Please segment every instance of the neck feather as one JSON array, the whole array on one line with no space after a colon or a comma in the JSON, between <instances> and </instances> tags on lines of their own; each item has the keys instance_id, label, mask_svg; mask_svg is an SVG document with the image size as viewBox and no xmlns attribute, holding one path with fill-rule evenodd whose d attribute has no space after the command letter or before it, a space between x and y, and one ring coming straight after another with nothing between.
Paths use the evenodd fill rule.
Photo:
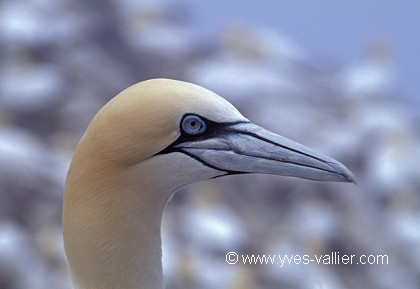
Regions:
<instances>
[{"instance_id":1,"label":"neck feather","mask_svg":"<svg viewBox=\"0 0 420 289\"><path fill-rule=\"evenodd\" d=\"M96 172L87 174L84 167L72 164L67 181L64 199L63 220L63 230L66 254L75 286L81 289L113 289L117 288L132 289L136 288L149 289L163 289L163 280L161 258L161 236L160 232L162 213L167 197L171 191L147 182L147 172L139 172L142 168L135 168L122 170L114 169L103 170L103 166L88 168L88 172Z\"/></svg>"}]
</instances>

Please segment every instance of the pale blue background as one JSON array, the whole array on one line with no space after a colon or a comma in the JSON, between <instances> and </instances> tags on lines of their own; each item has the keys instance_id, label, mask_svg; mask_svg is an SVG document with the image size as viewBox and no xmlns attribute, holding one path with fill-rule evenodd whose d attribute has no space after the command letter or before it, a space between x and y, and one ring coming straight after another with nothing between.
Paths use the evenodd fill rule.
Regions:
<instances>
[{"instance_id":1,"label":"pale blue background","mask_svg":"<svg viewBox=\"0 0 420 289\"><path fill-rule=\"evenodd\" d=\"M420 102L420 1L413 0L401 1L396 0L348 1L337 1L331 0L309 1L302 0L292 1L277 1L273 0L259 1L242 1L238 0L228 1L221 0L205 1L186 0L193 17L199 28L211 34L221 29L228 23L243 22L268 25L275 28L289 36L308 52L335 60L340 63L351 63L359 60L365 48L374 40L384 41L390 44L394 59L397 76L398 87L401 91L401 97L406 98Z\"/></svg>"}]
</instances>

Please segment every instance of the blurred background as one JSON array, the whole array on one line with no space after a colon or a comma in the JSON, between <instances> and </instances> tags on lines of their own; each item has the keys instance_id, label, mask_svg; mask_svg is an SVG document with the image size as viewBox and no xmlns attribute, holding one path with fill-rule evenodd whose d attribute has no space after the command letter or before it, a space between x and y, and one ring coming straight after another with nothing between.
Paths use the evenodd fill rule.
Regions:
<instances>
[{"instance_id":1,"label":"blurred background","mask_svg":"<svg viewBox=\"0 0 420 289\"><path fill-rule=\"evenodd\" d=\"M168 77L200 84L225 97L252 121L340 160L352 170L358 179L358 185L315 182L291 178L256 175L228 177L189 186L182 189L166 208L163 221L163 261L167 288L239 289L268 288L329 288L340 289L363 288L420 288L420 41L420 4L417 0L361 1L286 1L100 0L0 0L0 289L70 289L70 284L63 251L61 225L62 196L66 173L74 148L91 119L101 106L123 89L136 82L154 77ZM343 254L388 255L388 264L382 265L240 265L227 265L224 255L230 251L245 254Z\"/></svg>"}]
</instances>

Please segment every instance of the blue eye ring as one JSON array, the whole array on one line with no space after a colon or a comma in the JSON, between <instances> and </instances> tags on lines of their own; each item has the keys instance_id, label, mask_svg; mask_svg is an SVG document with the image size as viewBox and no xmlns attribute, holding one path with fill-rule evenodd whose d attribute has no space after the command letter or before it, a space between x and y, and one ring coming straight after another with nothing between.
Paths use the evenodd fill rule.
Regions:
<instances>
[{"instance_id":1,"label":"blue eye ring","mask_svg":"<svg viewBox=\"0 0 420 289\"><path fill-rule=\"evenodd\" d=\"M197 115L186 115L182 120L181 124L181 128L184 133L192 136L199 135L205 132L207 128L207 124L206 123L202 118Z\"/></svg>"}]
</instances>

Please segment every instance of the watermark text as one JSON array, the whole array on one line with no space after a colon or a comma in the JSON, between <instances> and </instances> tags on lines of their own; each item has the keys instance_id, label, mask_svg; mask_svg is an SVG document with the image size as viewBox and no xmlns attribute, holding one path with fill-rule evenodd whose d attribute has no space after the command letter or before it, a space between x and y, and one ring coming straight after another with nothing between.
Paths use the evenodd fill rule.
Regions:
<instances>
[{"instance_id":1,"label":"watermark text","mask_svg":"<svg viewBox=\"0 0 420 289\"><path fill-rule=\"evenodd\" d=\"M282 255L270 254L255 255L251 254L239 254L235 252L228 252L226 255L226 262L229 264L237 264L238 262L245 265L247 264L252 265L275 265L282 267L289 265L297 265L301 264L306 265L310 264L327 265L386 265L389 261L388 255L383 255L363 254L359 255L351 254L342 254L339 252L332 252L329 254L315 254L311 255L307 254L286 254Z\"/></svg>"}]
</instances>

